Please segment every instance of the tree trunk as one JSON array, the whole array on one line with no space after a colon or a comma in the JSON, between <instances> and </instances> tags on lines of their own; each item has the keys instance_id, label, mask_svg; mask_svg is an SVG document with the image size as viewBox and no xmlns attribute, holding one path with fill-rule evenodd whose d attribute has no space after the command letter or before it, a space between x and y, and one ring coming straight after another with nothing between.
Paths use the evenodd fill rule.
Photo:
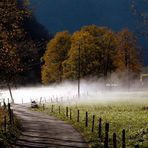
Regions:
<instances>
[{"instance_id":1,"label":"tree trunk","mask_svg":"<svg viewBox=\"0 0 148 148\"><path fill-rule=\"evenodd\" d=\"M14 101L12 93L11 88L9 83L7 83L8 88L10 95L11 101L14 105Z\"/></svg>"}]
</instances>

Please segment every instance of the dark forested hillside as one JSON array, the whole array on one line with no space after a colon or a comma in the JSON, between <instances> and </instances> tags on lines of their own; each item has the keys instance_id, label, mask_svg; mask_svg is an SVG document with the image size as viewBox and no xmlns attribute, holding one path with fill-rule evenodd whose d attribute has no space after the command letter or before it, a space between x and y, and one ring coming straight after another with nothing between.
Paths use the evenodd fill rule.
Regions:
<instances>
[{"instance_id":1,"label":"dark forested hillside","mask_svg":"<svg viewBox=\"0 0 148 148\"><path fill-rule=\"evenodd\" d=\"M148 63L147 57L148 53L147 48L148 50L147 40L148 42L148 37L144 37L148 32L148 26L145 22L146 16L145 18L144 13L148 12L148 1L146 0L140 0L142 1L136 0L41 0L43 1L37 0L30 0L31 8L33 8L34 13L40 23L44 25L48 30L55 33L55 32L59 31L68 30L73 32L81 27L85 25L95 24L101 26L106 26L114 30L114 31L118 31L124 28L129 28L129 30L134 32L139 39L139 41L141 45L144 49L143 50L144 62L146 66Z\"/></svg>"}]
</instances>

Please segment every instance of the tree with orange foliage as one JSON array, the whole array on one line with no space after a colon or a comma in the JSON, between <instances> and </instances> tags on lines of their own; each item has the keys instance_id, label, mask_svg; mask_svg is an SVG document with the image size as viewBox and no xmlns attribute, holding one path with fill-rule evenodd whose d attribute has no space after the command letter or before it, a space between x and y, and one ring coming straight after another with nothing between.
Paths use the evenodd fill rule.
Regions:
<instances>
[{"instance_id":1,"label":"tree with orange foliage","mask_svg":"<svg viewBox=\"0 0 148 148\"><path fill-rule=\"evenodd\" d=\"M133 33L128 30L129 29L125 29L117 33L117 47L116 51L117 53L115 57L114 63L117 69L117 71L124 71L133 72L131 73L139 74L141 71L142 65L141 65L139 57L140 57L138 51L138 47L136 38Z\"/></svg>"},{"instance_id":2,"label":"tree with orange foliage","mask_svg":"<svg viewBox=\"0 0 148 148\"><path fill-rule=\"evenodd\" d=\"M52 82L61 82L62 80L63 70L62 63L67 57L68 50L70 49L71 43L71 35L66 31L62 32L60 32L56 34L54 38L48 43L46 51L43 58L45 62L45 63L42 67L42 81L44 84L48 84Z\"/></svg>"}]
</instances>

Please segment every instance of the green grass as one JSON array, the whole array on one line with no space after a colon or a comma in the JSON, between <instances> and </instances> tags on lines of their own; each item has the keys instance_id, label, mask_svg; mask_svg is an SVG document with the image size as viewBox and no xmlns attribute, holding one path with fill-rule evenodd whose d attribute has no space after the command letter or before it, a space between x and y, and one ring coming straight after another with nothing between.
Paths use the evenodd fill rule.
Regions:
<instances>
[{"instance_id":1,"label":"green grass","mask_svg":"<svg viewBox=\"0 0 148 148\"><path fill-rule=\"evenodd\" d=\"M73 105L69 106L69 110L70 108L72 112L72 119L70 120L69 114L67 118L66 115L66 105L54 104L53 113L52 110L52 104L49 104L45 110L44 111L41 107L39 111L43 111L62 120L64 120L71 124L78 130L79 130L84 137L88 143L90 147L103 147L104 139L104 134L105 124L107 121L110 125L109 136L109 143L111 148L112 146L112 136L114 132L116 133L117 137L117 147L121 147L122 143L122 130L125 129L126 133L126 147L134 147L134 145L139 144L141 148L148 147L148 109L147 105L142 105L134 104L136 105L128 104L119 104L115 103L117 104L104 105L96 104L85 104ZM98 122L99 118L102 118L102 138L98 140ZM92 116L95 115L95 123L94 132L90 131L92 130ZM87 111L89 116L88 121L88 127L85 127L85 120L86 112ZM77 112L78 108L80 111L80 120L81 121L77 122ZM60 107L60 114L59 111L59 105Z\"/></svg>"}]
</instances>

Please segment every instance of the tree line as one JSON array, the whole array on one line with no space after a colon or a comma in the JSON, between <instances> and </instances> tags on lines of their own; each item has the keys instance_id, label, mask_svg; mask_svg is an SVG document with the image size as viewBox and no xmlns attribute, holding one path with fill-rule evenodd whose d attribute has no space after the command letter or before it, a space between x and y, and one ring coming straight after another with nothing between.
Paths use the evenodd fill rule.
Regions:
<instances>
[{"instance_id":1,"label":"tree line","mask_svg":"<svg viewBox=\"0 0 148 148\"><path fill-rule=\"evenodd\" d=\"M139 75L142 66L140 61L140 57L136 38L133 33L128 30L129 29L124 29L118 32L114 32L106 27L101 27L94 25L89 26L83 26L80 30L75 32L71 35L68 31L58 32L54 37L47 45L45 53L43 57L44 61L44 65L42 67L42 82L45 84L53 83L55 82L59 83L65 80L75 80L79 78L77 77L84 78L90 78L94 77L106 79L114 72L116 72L119 74L119 78L122 74L124 72L130 75L132 73L135 77Z\"/></svg>"},{"instance_id":2,"label":"tree line","mask_svg":"<svg viewBox=\"0 0 148 148\"><path fill-rule=\"evenodd\" d=\"M14 83L22 85L30 83L41 83L45 84L54 83L54 82L59 83L65 80L75 80L79 78L90 78L94 77L107 79L111 73L116 72L122 75L122 72L131 73L135 76L139 74L141 70L141 65L137 42L134 34L127 29L122 29L124 30L118 32L114 32L106 27L101 27L93 25L87 26L82 27L80 30L73 33L72 34L67 31L60 32L56 33L54 37L50 34L48 32L42 25L38 23L32 12L28 7L28 0L1 0L0 5L0 76L0 83Z\"/></svg>"}]
</instances>

